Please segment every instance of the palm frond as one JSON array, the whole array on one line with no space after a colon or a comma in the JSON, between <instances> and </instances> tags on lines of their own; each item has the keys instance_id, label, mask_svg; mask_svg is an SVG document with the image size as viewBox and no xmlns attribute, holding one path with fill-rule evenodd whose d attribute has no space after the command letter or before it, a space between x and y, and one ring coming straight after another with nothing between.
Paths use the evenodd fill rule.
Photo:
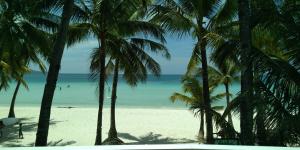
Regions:
<instances>
[{"instance_id":1,"label":"palm frond","mask_svg":"<svg viewBox=\"0 0 300 150\"><path fill-rule=\"evenodd\" d=\"M187 104L190 104L194 102L196 100L188 96L178 93L173 93L173 94L170 98L170 100L174 103L176 101L181 101Z\"/></svg>"}]
</instances>

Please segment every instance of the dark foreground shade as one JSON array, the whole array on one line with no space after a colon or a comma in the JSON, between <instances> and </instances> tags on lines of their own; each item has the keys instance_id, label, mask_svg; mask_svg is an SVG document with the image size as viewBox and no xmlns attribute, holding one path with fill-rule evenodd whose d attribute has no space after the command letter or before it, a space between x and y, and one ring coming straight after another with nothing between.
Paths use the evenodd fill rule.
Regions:
<instances>
[{"instance_id":1,"label":"dark foreground shade","mask_svg":"<svg viewBox=\"0 0 300 150\"><path fill-rule=\"evenodd\" d=\"M236 146L218 145L214 145L194 144L174 144L172 145L128 145L108 146L92 146L86 147L88 146L82 147L81 146L75 147L26 147L14 148L14 150L101 150L126 150L130 149L141 150L147 149L152 150L164 149L162 150L181 149L189 149L210 150L296 150L300 148L284 147L275 147L255 146ZM11 150L11 148L1 148L1 150Z\"/></svg>"}]
</instances>

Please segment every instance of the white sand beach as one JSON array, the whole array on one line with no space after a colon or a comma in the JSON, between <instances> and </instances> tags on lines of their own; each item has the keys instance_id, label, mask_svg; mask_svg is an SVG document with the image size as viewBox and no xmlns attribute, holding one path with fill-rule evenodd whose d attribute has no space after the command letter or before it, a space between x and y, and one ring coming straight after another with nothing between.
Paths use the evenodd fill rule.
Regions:
<instances>
[{"instance_id":1,"label":"white sand beach","mask_svg":"<svg viewBox=\"0 0 300 150\"><path fill-rule=\"evenodd\" d=\"M119 136L125 143L132 144L160 144L183 143L196 143L196 137L199 127L199 119L194 117L193 113L187 110L181 109L159 109L147 108L143 109L133 108L118 108L116 111L116 123ZM93 145L95 140L96 130L97 108L70 108L72 109L64 108L59 108L55 106L52 108L51 119L51 123L49 131L48 141L52 143L49 144L55 146L55 145L62 146L66 145L83 146ZM32 146L35 140L39 111L39 107L16 107L15 111L17 118L22 118L24 139L18 139L18 126L8 128L3 130L4 134L4 138L0 138L0 146L6 147L9 146ZM104 112L103 137L106 139L109 127L109 109L105 107ZM0 107L0 118L7 117L9 107ZM234 119L235 127L239 123Z\"/></svg>"}]
</instances>

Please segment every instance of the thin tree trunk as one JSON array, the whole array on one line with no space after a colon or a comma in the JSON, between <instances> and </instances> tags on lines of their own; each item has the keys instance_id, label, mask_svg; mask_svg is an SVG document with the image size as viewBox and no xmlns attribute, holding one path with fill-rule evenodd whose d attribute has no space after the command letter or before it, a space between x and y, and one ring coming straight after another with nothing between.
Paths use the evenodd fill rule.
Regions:
<instances>
[{"instance_id":1,"label":"thin tree trunk","mask_svg":"<svg viewBox=\"0 0 300 150\"><path fill-rule=\"evenodd\" d=\"M246 145L253 145L254 143L253 132L253 108L251 103L253 92L253 88L252 90L253 84L253 76L252 65L247 62L248 56L251 52L251 44L250 13L250 0L239 0L239 16L240 28L240 32L241 52L242 50L241 57L242 68L241 75L241 93L244 97L240 104L240 125L241 137L240 135L241 144Z\"/></svg>"},{"instance_id":2,"label":"thin tree trunk","mask_svg":"<svg viewBox=\"0 0 300 150\"><path fill-rule=\"evenodd\" d=\"M230 99L229 86L227 82L225 85L224 83L226 91L226 96L227 106L228 106L230 102ZM231 112L229 112L228 117L228 121L233 127L233 124Z\"/></svg>"},{"instance_id":3,"label":"thin tree trunk","mask_svg":"<svg viewBox=\"0 0 300 150\"><path fill-rule=\"evenodd\" d=\"M114 70L113 84L112 88L111 103L111 112L110 125L110 129L108 134L108 138L117 138L117 133L115 119L115 110L117 95L118 76L119 68L119 60L117 59L116 58Z\"/></svg>"},{"instance_id":4,"label":"thin tree trunk","mask_svg":"<svg viewBox=\"0 0 300 150\"><path fill-rule=\"evenodd\" d=\"M199 138L204 139L204 110L201 110L200 119L200 123L199 136L198 134Z\"/></svg>"},{"instance_id":5,"label":"thin tree trunk","mask_svg":"<svg viewBox=\"0 0 300 150\"><path fill-rule=\"evenodd\" d=\"M207 45L206 39L201 39L200 48L201 52L202 70L203 89L203 95L205 108L205 112L206 116L205 115L206 121L206 136L207 144L212 144L213 142L213 133L212 118L211 107L209 89L208 72L207 58L206 51L206 43Z\"/></svg>"},{"instance_id":6,"label":"thin tree trunk","mask_svg":"<svg viewBox=\"0 0 300 150\"><path fill-rule=\"evenodd\" d=\"M95 145L101 145L102 143L102 120L104 97L105 79L105 55L106 57L105 50L105 45L106 37L105 32L102 32L100 35L100 44L101 42L99 57L100 62L99 65L100 72L99 77L99 100L98 117L97 125L96 136Z\"/></svg>"},{"instance_id":7,"label":"thin tree trunk","mask_svg":"<svg viewBox=\"0 0 300 150\"><path fill-rule=\"evenodd\" d=\"M19 79L18 81L15 89L11 103L9 112L8 117L11 118L15 118L15 115L14 108L17 95L17 93L18 93L21 82Z\"/></svg>"},{"instance_id":8,"label":"thin tree trunk","mask_svg":"<svg viewBox=\"0 0 300 150\"><path fill-rule=\"evenodd\" d=\"M50 63L49 70L47 75L47 79L42 100L40 112L37 132L36 137L35 146L45 146L47 145L47 141L49 126L50 117L51 111L51 107L57 81L60 68L61 61L65 45L67 37L67 33L69 24L73 9L74 1L75 0L65 0L63 9L62 18L61 24L60 24L57 36L53 47L53 51L50 59Z\"/></svg>"},{"instance_id":9,"label":"thin tree trunk","mask_svg":"<svg viewBox=\"0 0 300 150\"><path fill-rule=\"evenodd\" d=\"M257 106L256 124L257 130L257 141L258 139L257 143L258 145L265 146L266 144L266 130L264 122L265 122L265 118L264 113L265 113L264 108L263 106Z\"/></svg>"}]
</instances>

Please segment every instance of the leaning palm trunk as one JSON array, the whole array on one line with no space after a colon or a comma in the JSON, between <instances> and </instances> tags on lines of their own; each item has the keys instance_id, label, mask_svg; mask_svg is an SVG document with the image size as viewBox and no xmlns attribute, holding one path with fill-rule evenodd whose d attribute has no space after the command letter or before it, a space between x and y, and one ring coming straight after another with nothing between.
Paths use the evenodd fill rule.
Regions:
<instances>
[{"instance_id":1,"label":"leaning palm trunk","mask_svg":"<svg viewBox=\"0 0 300 150\"><path fill-rule=\"evenodd\" d=\"M252 67L248 62L247 60L248 58L247 54L250 54L251 50L251 38L250 17L250 0L239 0L239 13L240 31L241 53L241 61L242 65L241 78L241 93L244 97L240 105L240 114L241 140L241 144L246 145L252 145L254 144L253 133L253 108L251 102L253 91L252 89L253 85L253 80Z\"/></svg>"},{"instance_id":2,"label":"leaning palm trunk","mask_svg":"<svg viewBox=\"0 0 300 150\"><path fill-rule=\"evenodd\" d=\"M119 67L118 69L119 62L120 61L116 60L114 71L113 84L112 88L111 105L111 112L110 125L110 129L108 135L109 138L115 138L117 137L117 133L115 119L115 113L116 97L117 99L116 95L117 91L118 77L118 71Z\"/></svg>"},{"instance_id":3,"label":"leaning palm trunk","mask_svg":"<svg viewBox=\"0 0 300 150\"><path fill-rule=\"evenodd\" d=\"M73 9L74 1L75 0L65 0L64 3L63 11L62 16L62 20L58 30L58 33L54 44L53 51L50 62L49 71L48 71L46 84L44 90L41 107L40 112L37 132L36 137L35 145L38 146L45 146L47 145L47 141L49 126L50 115L51 111L51 107L54 94L58 77L62 57L67 37L67 33L69 24Z\"/></svg>"},{"instance_id":4,"label":"leaning palm trunk","mask_svg":"<svg viewBox=\"0 0 300 150\"><path fill-rule=\"evenodd\" d=\"M109 138L115 138L117 137L117 133L115 119L115 112L116 98L117 98L116 96L117 92L118 76L118 72L119 66L118 68L119 62L119 60L116 60L115 67L114 66L114 71L113 84L112 88L111 105L111 112L110 125L110 129L108 135Z\"/></svg>"},{"instance_id":5,"label":"leaning palm trunk","mask_svg":"<svg viewBox=\"0 0 300 150\"><path fill-rule=\"evenodd\" d=\"M208 69L206 51L206 39L202 39L200 45L201 54L202 70L203 89L203 94L205 111L206 117L205 115L206 121L206 138L207 144L212 144L213 142L213 133L212 118L211 107L209 90L208 75Z\"/></svg>"},{"instance_id":6,"label":"leaning palm trunk","mask_svg":"<svg viewBox=\"0 0 300 150\"><path fill-rule=\"evenodd\" d=\"M21 84L21 82L19 79L18 81L15 89L11 103L9 112L8 117L15 118L15 114L14 109L16 99L18 91L19 91L19 88Z\"/></svg>"},{"instance_id":7,"label":"leaning palm trunk","mask_svg":"<svg viewBox=\"0 0 300 150\"><path fill-rule=\"evenodd\" d=\"M119 59L116 59L115 64L114 70L113 83L112 89L111 102L111 112L110 123L110 127L108 135L108 139L106 139L103 143L107 144L112 145L122 144L124 142L118 138L116 127L115 118L115 110L117 95L118 76L119 72Z\"/></svg>"},{"instance_id":8,"label":"leaning palm trunk","mask_svg":"<svg viewBox=\"0 0 300 150\"><path fill-rule=\"evenodd\" d=\"M106 42L105 36L105 32L103 32L100 34L100 38L99 40L101 44L101 46L99 45L100 52L99 55L99 61L100 59L99 67L100 71L99 78L99 101L98 116L97 125L96 136L95 145L101 145L102 143L102 120L104 97L105 79L105 55L106 57L105 48L105 40Z\"/></svg>"},{"instance_id":9,"label":"leaning palm trunk","mask_svg":"<svg viewBox=\"0 0 300 150\"><path fill-rule=\"evenodd\" d=\"M226 97L227 106L228 106L230 102L229 87L228 83L225 83ZM232 116L230 112L228 114L228 123L232 125L233 126Z\"/></svg>"}]
</instances>

